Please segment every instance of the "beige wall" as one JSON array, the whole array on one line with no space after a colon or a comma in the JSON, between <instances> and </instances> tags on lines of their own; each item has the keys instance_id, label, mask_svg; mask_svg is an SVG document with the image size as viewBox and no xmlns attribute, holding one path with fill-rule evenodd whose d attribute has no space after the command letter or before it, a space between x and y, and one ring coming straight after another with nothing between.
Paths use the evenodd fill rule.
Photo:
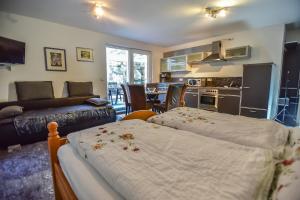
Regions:
<instances>
[{"instance_id":1,"label":"beige wall","mask_svg":"<svg viewBox=\"0 0 300 200\"><path fill-rule=\"evenodd\" d=\"M162 56L162 48L144 43L104 34L67 26L33 18L8 13L0 12L0 35L17 40L26 42L26 61L25 65L16 65L12 67L12 72L0 67L0 101L14 100L16 97L14 85L14 81L26 81L53 80L55 97L61 97L66 95L64 84L65 81L93 81L94 89L94 93L102 96L106 96L106 71L105 48L106 44L110 44L140 49L147 50L152 52L152 66L153 64L152 77L153 81L158 81L160 59ZM45 70L43 47L50 47L66 49L67 65L67 72L50 72ZM76 47L84 47L94 49L94 53L95 61L90 63L88 62L80 62L76 61Z\"/></svg>"}]
</instances>

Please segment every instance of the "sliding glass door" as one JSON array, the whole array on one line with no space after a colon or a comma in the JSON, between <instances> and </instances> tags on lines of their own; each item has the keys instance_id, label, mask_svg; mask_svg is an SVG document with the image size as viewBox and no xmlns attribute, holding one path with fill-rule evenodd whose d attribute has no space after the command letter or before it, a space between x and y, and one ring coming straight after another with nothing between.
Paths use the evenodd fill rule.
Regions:
<instances>
[{"instance_id":1,"label":"sliding glass door","mask_svg":"<svg viewBox=\"0 0 300 200\"><path fill-rule=\"evenodd\" d=\"M139 50L127 48L112 46L106 46L106 57L107 79L107 89L108 97L113 104L123 104L124 100L122 95L121 84L125 83L142 84L146 84L150 79L150 61L151 53L146 51Z\"/></svg>"},{"instance_id":2,"label":"sliding glass door","mask_svg":"<svg viewBox=\"0 0 300 200\"><path fill-rule=\"evenodd\" d=\"M135 50L131 52L132 58L132 69L133 75L132 82L135 84L145 84L148 82L149 78L149 61L150 56L149 53Z\"/></svg>"}]
</instances>

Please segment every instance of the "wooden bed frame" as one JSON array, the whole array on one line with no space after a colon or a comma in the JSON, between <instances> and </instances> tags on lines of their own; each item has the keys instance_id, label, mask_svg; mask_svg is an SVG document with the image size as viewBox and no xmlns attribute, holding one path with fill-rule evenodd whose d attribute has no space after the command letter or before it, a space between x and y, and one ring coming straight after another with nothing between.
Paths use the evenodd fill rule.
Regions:
<instances>
[{"instance_id":1,"label":"wooden bed frame","mask_svg":"<svg viewBox=\"0 0 300 200\"><path fill-rule=\"evenodd\" d=\"M77 200L77 198L70 185L63 173L62 169L58 160L57 153L59 147L69 142L67 140L66 138L60 138L58 131L57 133L58 124L55 122L50 122L48 125L49 134L48 137L48 147L49 153L52 172L53 178L53 183L55 195L55 199L58 200ZM138 111L131 113L123 118L123 120L140 119L145 121L152 116L156 115L156 113L148 110L140 110L142 111Z\"/></svg>"}]
</instances>

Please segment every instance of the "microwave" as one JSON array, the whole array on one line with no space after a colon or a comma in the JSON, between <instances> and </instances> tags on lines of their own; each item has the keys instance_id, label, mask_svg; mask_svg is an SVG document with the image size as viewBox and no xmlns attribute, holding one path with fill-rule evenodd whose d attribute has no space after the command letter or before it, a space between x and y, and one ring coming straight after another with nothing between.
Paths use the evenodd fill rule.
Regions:
<instances>
[{"instance_id":1,"label":"microwave","mask_svg":"<svg viewBox=\"0 0 300 200\"><path fill-rule=\"evenodd\" d=\"M204 78L200 78L198 79L188 79L187 84L190 86L200 86L204 87L206 84L206 79Z\"/></svg>"}]
</instances>

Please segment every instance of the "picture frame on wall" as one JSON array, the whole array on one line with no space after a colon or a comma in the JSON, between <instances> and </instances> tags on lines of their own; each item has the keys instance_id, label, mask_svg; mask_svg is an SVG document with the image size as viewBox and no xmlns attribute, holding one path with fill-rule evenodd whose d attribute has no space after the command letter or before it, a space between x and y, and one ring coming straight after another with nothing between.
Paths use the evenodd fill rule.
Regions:
<instances>
[{"instance_id":1,"label":"picture frame on wall","mask_svg":"<svg viewBox=\"0 0 300 200\"><path fill-rule=\"evenodd\" d=\"M76 51L77 61L88 62L94 62L94 60L93 49L80 47L76 47Z\"/></svg>"},{"instance_id":2,"label":"picture frame on wall","mask_svg":"<svg viewBox=\"0 0 300 200\"><path fill-rule=\"evenodd\" d=\"M66 50L64 49L54 48L48 47L44 47L45 65L46 71L67 71L66 58Z\"/></svg>"}]
</instances>

